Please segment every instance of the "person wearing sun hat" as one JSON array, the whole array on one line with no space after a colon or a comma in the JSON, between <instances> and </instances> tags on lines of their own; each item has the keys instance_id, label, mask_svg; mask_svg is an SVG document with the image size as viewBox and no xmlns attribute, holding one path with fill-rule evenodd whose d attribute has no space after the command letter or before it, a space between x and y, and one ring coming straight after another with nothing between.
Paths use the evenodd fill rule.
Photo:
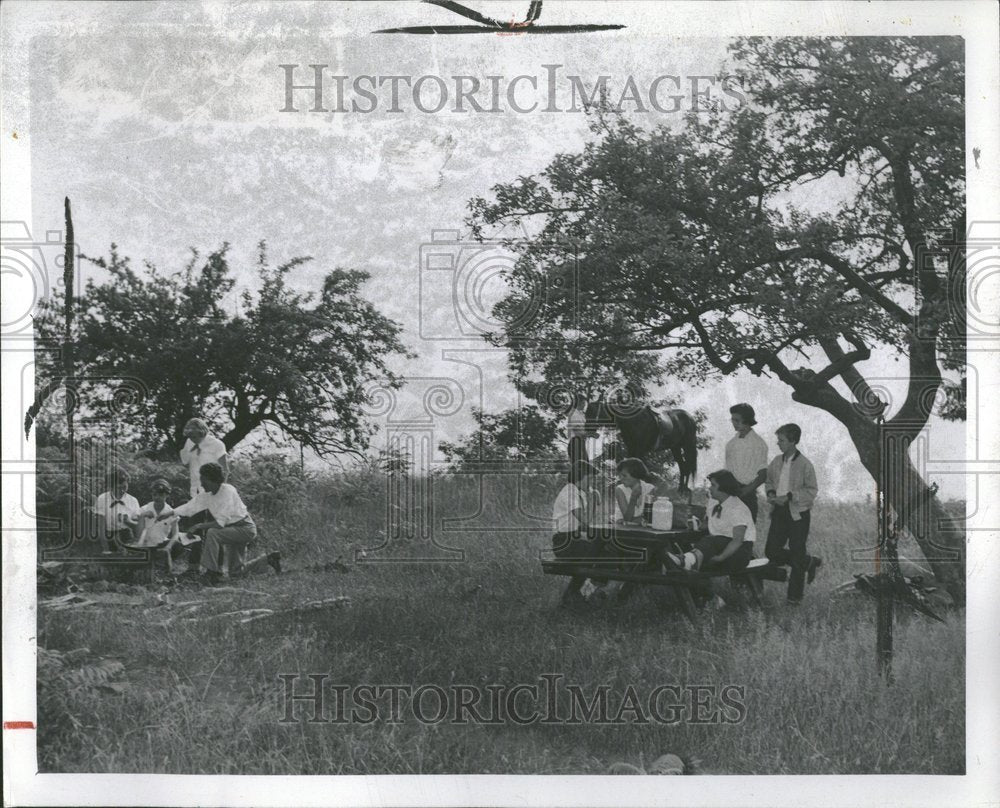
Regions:
<instances>
[{"instance_id":1,"label":"person wearing sun hat","mask_svg":"<svg viewBox=\"0 0 1000 808\"><path fill-rule=\"evenodd\" d=\"M157 478L151 484L152 500L139 510L138 516L143 527L138 540L132 547L162 550L166 553L166 563L168 571L173 572L173 561L183 554L178 527L178 520L167 500L172 490L171 484L164 478Z\"/></svg>"},{"instance_id":2,"label":"person wearing sun hat","mask_svg":"<svg viewBox=\"0 0 1000 808\"><path fill-rule=\"evenodd\" d=\"M163 478L157 478L151 483L152 500L141 508L138 514L139 518L145 520L137 546L148 547L159 547L177 536L177 520L167 520L173 513L173 508L168 504L167 499L171 492L172 488L169 482Z\"/></svg>"}]
</instances>

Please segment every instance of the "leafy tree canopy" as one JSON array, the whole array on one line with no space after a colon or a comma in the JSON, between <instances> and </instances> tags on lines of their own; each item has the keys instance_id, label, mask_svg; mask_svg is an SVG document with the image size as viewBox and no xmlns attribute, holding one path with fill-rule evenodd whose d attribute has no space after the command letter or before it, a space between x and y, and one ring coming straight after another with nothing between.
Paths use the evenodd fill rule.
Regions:
<instances>
[{"instance_id":1,"label":"leafy tree canopy","mask_svg":"<svg viewBox=\"0 0 1000 808\"><path fill-rule=\"evenodd\" d=\"M494 200L473 199L470 223L477 235L517 222L534 229L536 238L509 241L522 255L511 277L513 290L496 308L500 319L536 304L537 317L493 338L510 349L516 379L566 375L564 368L592 376L610 370L638 385L658 381L665 373L697 380L743 368L780 377L804 402L837 409L830 381L838 376L869 405L873 394L854 366L876 345L890 345L939 378L939 366L960 370L964 311L962 307L962 267L956 242L944 239L964 226L963 77L960 41L951 39L857 40L740 40L732 49L744 67L740 73L754 103L733 114L693 114L682 131L646 131L625 120L601 114L592 121L596 138L578 154L559 154L542 174L494 187ZM848 199L828 212L810 212L792 205L788 191L817 179L850 175ZM579 251L576 283L565 293L537 297L538 276L564 271L566 241ZM788 366L804 356L826 356L819 371ZM907 400L904 416L915 417L919 402Z\"/></svg>"},{"instance_id":2,"label":"leafy tree canopy","mask_svg":"<svg viewBox=\"0 0 1000 808\"><path fill-rule=\"evenodd\" d=\"M203 257L195 249L183 271L166 276L148 262L140 272L112 245L109 258L87 258L108 272L107 280L87 283L75 324L77 385L81 408L97 423L115 423L123 438L145 448L168 450L182 440L182 427L190 417L202 416L214 425L230 450L258 427L278 429L282 435L314 449L318 454L365 449L373 429L364 419L368 383L375 380L397 388L401 382L386 366L389 356L406 353L399 339L400 326L380 313L360 292L369 275L362 271L337 268L324 275L319 293L301 293L287 283L290 272L310 259L299 257L273 268L262 241L258 255L259 291L235 296L227 244ZM60 323L54 303L45 306L35 325L42 342L58 340Z\"/></svg>"}]
</instances>

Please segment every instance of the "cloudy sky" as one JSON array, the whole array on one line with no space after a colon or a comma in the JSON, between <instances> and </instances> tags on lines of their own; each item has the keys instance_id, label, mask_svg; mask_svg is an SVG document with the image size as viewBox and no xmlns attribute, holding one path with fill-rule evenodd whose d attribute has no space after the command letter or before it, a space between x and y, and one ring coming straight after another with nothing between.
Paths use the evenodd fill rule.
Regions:
<instances>
[{"instance_id":1,"label":"cloudy sky","mask_svg":"<svg viewBox=\"0 0 1000 808\"><path fill-rule=\"evenodd\" d=\"M469 430L472 404L494 412L516 404L501 354L491 352L459 322L478 317L454 304L454 277L429 270L428 255L457 254L461 288L466 288L461 243L467 201L500 182L541 170L557 152L578 149L588 135L583 114L544 111L547 95L523 80L513 98L522 107L538 101L535 112L519 114L507 104L506 89L517 75L533 76L544 89L548 69L558 71L556 106L568 107L568 75L579 75L589 87L602 74L619 93L630 75L643 88L660 75L678 76L682 96L690 91L693 77L726 74L726 39L674 35L669 19L654 17L652 4L545 4L542 23L629 23L625 31L573 36L368 36L369 31L390 26L464 22L444 10L407 2L386 7L372 4L40 4L28 49L32 227L36 233L62 228L62 197L72 198L77 239L85 254L102 255L114 241L122 253L169 271L182 267L192 246L204 252L229 241L232 265L249 287L257 242L267 240L274 261L308 254L314 261L294 271L294 284L313 289L334 265L367 270L373 277L365 292L385 314L401 322L417 360L397 366L410 380L392 418L419 419L429 389L444 386L452 395L433 418L434 438L453 438ZM702 389L665 388L690 409L706 408L714 444L700 463L705 472L720 465L723 444L730 435L728 405L742 400L753 402L769 443L775 426L794 419L804 427L803 450L816 461L824 490L832 497L861 497L873 487L841 425L821 412L793 404L784 385L744 374ZM327 64L332 73L348 76L346 102L370 103L350 90L355 76L444 76L451 97L441 112L422 112L404 86L397 111L391 111L388 84L378 90L374 112L310 112L311 93L296 92L297 112L285 112L284 64L296 64L295 81L311 82L311 64ZM500 77L500 112L454 111L454 76ZM964 456L964 426L933 423L928 457L942 462ZM900 367L885 353L860 368L898 398ZM470 4L502 19L522 19L528 3ZM823 207L837 190L817 186L801 190L797 203ZM650 111L636 116L648 125L679 125L680 113ZM437 81L428 78L421 97L426 108L435 106ZM938 478L947 495L963 494L960 477ZM336 87L326 86L326 107L336 106ZM489 106L490 92L482 88L477 97ZM481 267L503 264L477 257ZM690 97L675 102L686 111Z\"/></svg>"}]
</instances>

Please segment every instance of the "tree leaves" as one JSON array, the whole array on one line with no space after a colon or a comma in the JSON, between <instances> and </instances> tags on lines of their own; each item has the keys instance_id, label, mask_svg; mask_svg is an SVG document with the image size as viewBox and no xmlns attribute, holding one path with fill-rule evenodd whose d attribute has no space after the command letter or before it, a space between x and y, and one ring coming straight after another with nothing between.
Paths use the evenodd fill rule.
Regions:
<instances>
[{"instance_id":1,"label":"tree leaves","mask_svg":"<svg viewBox=\"0 0 1000 808\"><path fill-rule=\"evenodd\" d=\"M458 443L441 442L439 448L451 465L452 470L467 469L480 463L515 462L527 463L533 461L557 459L563 457L563 452L556 447L556 441L560 436L560 424L556 418L542 411L535 405L528 405L520 408L507 410L497 414L486 413L476 407L472 411L478 429Z\"/></svg>"},{"instance_id":2,"label":"tree leaves","mask_svg":"<svg viewBox=\"0 0 1000 808\"><path fill-rule=\"evenodd\" d=\"M751 103L732 114L690 115L683 130L642 130L629 121L603 112L593 127L595 138L577 154L556 156L541 174L495 186L492 199L470 202L470 226L484 237L497 225L537 234L509 245L522 256L513 273L512 292L493 312L502 321L523 310L529 289L561 259L556 245L572 243L577 267L575 294L542 299L534 320L492 338L510 351L512 378L526 394L539 379L589 384L616 378L641 386L658 383L670 372L694 381L743 368L774 373L799 391L812 383L790 372L786 363L824 355L817 349L824 338L906 351L918 322L934 331L954 307L947 304L946 278L961 273L927 250L932 233L964 226L963 78L960 42L953 39L740 39L732 49ZM802 204L798 188L817 182L836 192L826 207ZM939 349L946 368L959 351L941 341ZM932 259L918 276L912 271L917 253Z\"/></svg>"},{"instance_id":3,"label":"tree leaves","mask_svg":"<svg viewBox=\"0 0 1000 808\"><path fill-rule=\"evenodd\" d=\"M407 354L399 338L401 327L380 313L361 293L368 274L336 267L325 275L319 294L298 291L289 284L289 273L310 259L298 257L272 268L263 242L258 253L259 292L236 296L227 243L203 257L194 248L184 270L167 276L148 264L138 273L113 244L108 258L88 259L108 272L108 281L87 283L77 328L78 359L88 380L83 385L85 406L97 421L113 421L126 441L171 452L182 438L181 431L188 418L201 415L213 422L230 449L259 427L269 425L320 453L365 448L372 429L363 418L365 382L376 379L393 388L400 382L389 370L386 359L393 354ZM110 393L121 379L133 379L142 394L130 405L115 400ZM57 324L54 310L46 308L37 322L40 334L51 336Z\"/></svg>"}]
</instances>

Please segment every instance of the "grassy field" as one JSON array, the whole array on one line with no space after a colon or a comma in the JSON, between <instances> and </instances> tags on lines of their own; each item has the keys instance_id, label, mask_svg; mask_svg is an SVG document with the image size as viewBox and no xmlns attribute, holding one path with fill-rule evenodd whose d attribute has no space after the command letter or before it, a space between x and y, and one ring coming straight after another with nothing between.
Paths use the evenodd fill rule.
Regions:
<instances>
[{"instance_id":1,"label":"grassy field","mask_svg":"<svg viewBox=\"0 0 1000 808\"><path fill-rule=\"evenodd\" d=\"M385 539L385 504L377 485L342 479L312 484L311 506L267 527L264 549L283 548L288 570L239 583L246 591L174 590L173 601L203 600L190 619L163 624L155 587L131 591L140 604L39 611L39 644L51 652L87 648L87 660L116 660L113 686L66 686L66 674L40 683L38 744L42 771L289 774L475 773L602 774L621 761L641 768L664 753L675 753L709 774L963 773L965 753L965 631L960 612L941 624L904 612L896 624L895 682L888 687L874 669L874 603L859 595L833 596L830 589L871 566L851 561L850 550L871 544L873 519L864 505L819 504L814 513L811 546L825 561L801 608L786 607L783 586L769 582L764 613L746 611L721 587L731 605L706 614L694 628L661 596L645 590L622 608L601 607L578 613L555 609L563 581L541 575L537 551L549 540L544 528L529 527L531 514L545 514L555 481L533 482L520 495L509 479L486 490L483 509L473 481L435 480L436 518L480 513L443 534L445 544L465 552L462 562L427 564L355 563L354 550L367 548L368 559L426 555L426 543L393 539L380 552L372 549ZM548 672L587 689L606 684L619 696L631 684L642 698L659 685L744 687L745 718L738 723L647 723L551 725L421 723L404 710L402 723L281 723L286 708L280 674L327 673L331 684L531 685ZM346 595L351 602L249 622L210 615L254 608L281 608ZM347 572L315 566L342 555L350 567Z\"/></svg>"}]
</instances>

